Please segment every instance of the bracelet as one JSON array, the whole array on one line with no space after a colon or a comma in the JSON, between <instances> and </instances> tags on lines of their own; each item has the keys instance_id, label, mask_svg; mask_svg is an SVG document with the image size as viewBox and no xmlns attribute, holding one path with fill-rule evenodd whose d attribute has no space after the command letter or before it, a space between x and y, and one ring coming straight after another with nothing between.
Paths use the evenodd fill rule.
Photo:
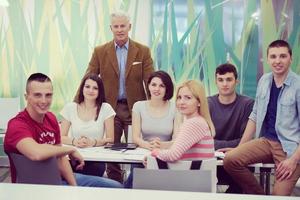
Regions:
<instances>
[{"instance_id":1,"label":"bracelet","mask_svg":"<svg viewBox=\"0 0 300 200\"><path fill-rule=\"evenodd\" d=\"M71 143L74 147L75 145L74 144L75 138L73 138Z\"/></svg>"},{"instance_id":2,"label":"bracelet","mask_svg":"<svg viewBox=\"0 0 300 200\"><path fill-rule=\"evenodd\" d=\"M97 143L97 141L98 140L94 139L95 141L95 145L94 143L93 147L96 147Z\"/></svg>"}]
</instances>

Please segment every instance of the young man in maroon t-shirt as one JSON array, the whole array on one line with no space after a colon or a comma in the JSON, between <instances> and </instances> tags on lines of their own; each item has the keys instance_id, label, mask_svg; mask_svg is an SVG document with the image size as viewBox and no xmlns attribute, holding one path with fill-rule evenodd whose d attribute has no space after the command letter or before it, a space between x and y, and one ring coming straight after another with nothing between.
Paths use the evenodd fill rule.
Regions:
<instances>
[{"instance_id":1,"label":"young man in maroon t-shirt","mask_svg":"<svg viewBox=\"0 0 300 200\"><path fill-rule=\"evenodd\" d=\"M62 146L61 142L59 126L55 116L49 110L52 101L53 89L51 81L49 77L40 73L34 73L27 80L25 97L27 102L26 108L15 117L9 121L4 143L4 149L7 154L14 153L19 153L34 161L39 161L47 159L51 157L57 157L58 165L62 178L66 184L73 185L101 187L122 187L120 183L112 180L100 177L77 174L73 174L69 161L66 155L68 155L71 160L75 160L78 164L76 169L81 169L84 165L84 161L82 157L74 147L68 146ZM15 168L10 159L10 166L12 177L12 182L16 182L16 173Z\"/></svg>"}]
</instances>

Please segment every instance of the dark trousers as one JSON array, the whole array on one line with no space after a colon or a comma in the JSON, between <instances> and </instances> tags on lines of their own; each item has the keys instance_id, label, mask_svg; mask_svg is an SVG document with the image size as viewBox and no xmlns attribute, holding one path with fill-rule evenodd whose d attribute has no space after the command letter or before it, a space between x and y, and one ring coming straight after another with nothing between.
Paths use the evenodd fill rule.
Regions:
<instances>
[{"instance_id":1,"label":"dark trousers","mask_svg":"<svg viewBox=\"0 0 300 200\"><path fill-rule=\"evenodd\" d=\"M231 177L225 170L223 167L224 166L217 166L217 171L218 185L229 185L228 190L227 188L226 193L231 193L242 194L243 192L241 188Z\"/></svg>"},{"instance_id":2,"label":"dark trousers","mask_svg":"<svg viewBox=\"0 0 300 200\"><path fill-rule=\"evenodd\" d=\"M128 126L132 124L131 119L131 112L127 104L127 102L117 103L116 114L116 115L114 119L114 139L115 143L117 143L121 141L121 139L123 132L124 132L126 139L127 142Z\"/></svg>"},{"instance_id":3,"label":"dark trousers","mask_svg":"<svg viewBox=\"0 0 300 200\"><path fill-rule=\"evenodd\" d=\"M71 165L74 172L83 174L88 175L90 175L102 177L104 173L106 166L105 168L105 163L90 161L85 161L85 164L83 169L81 170L76 170L76 164L75 164L71 162Z\"/></svg>"},{"instance_id":4,"label":"dark trousers","mask_svg":"<svg viewBox=\"0 0 300 200\"><path fill-rule=\"evenodd\" d=\"M116 115L114 121L114 142L118 144L121 140L122 135L124 131L124 133L127 141L128 127L128 125L131 125L131 113L126 101L122 101L124 102L118 102L117 104L116 111ZM118 181L122 183L123 181L123 176L124 174L119 165L120 164L108 163L106 172L109 178Z\"/></svg>"},{"instance_id":5,"label":"dark trousers","mask_svg":"<svg viewBox=\"0 0 300 200\"><path fill-rule=\"evenodd\" d=\"M127 179L124 184L124 187L127 188L132 188L133 184L133 177L134 179L133 174L133 169L136 168L145 168L143 164L131 164L130 173Z\"/></svg>"}]
</instances>

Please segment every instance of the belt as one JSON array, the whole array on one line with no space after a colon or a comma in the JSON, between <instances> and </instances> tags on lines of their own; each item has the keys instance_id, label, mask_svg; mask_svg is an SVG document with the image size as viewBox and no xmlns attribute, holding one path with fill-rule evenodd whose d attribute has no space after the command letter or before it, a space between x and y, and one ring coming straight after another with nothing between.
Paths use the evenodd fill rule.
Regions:
<instances>
[{"instance_id":1,"label":"belt","mask_svg":"<svg viewBox=\"0 0 300 200\"><path fill-rule=\"evenodd\" d=\"M117 103L127 104L127 99L120 99L116 101L118 102Z\"/></svg>"}]
</instances>

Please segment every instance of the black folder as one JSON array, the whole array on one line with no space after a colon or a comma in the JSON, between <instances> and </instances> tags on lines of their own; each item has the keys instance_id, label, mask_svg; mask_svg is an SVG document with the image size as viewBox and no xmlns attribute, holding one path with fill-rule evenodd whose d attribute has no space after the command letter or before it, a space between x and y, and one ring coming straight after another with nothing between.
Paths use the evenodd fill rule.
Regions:
<instances>
[{"instance_id":1,"label":"black folder","mask_svg":"<svg viewBox=\"0 0 300 200\"><path fill-rule=\"evenodd\" d=\"M121 150L123 149L132 150L137 148L137 145L134 143L109 143L105 145L104 148L108 148L114 150Z\"/></svg>"}]
</instances>

